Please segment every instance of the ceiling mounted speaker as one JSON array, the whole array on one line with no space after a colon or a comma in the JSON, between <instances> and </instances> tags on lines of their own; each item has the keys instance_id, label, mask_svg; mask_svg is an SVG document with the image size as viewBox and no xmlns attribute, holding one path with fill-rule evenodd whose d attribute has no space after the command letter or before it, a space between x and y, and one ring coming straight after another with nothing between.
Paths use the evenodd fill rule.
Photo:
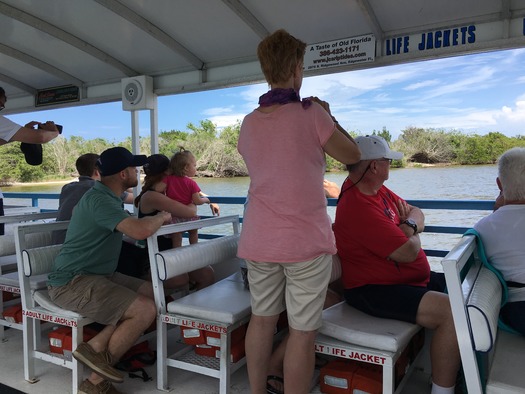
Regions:
<instances>
[{"instance_id":1,"label":"ceiling mounted speaker","mask_svg":"<svg viewBox=\"0 0 525 394\"><path fill-rule=\"evenodd\" d=\"M124 88L124 90L125 100L129 102L129 103L133 105L140 101L140 100L142 96L142 88L139 82L135 80L131 80L133 81L128 82Z\"/></svg>"},{"instance_id":2,"label":"ceiling mounted speaker","mask_svg":"<svg viewBox=\"0 0 525 394\"><path fill-rule=\"evenodd\" d=\"M154 108L153 81L152 77L148 76L135 76L137 77L126 78L121 80L122 92L122 100L123 110L139 110L152 109Z\"/></svg>"}]
</instances>

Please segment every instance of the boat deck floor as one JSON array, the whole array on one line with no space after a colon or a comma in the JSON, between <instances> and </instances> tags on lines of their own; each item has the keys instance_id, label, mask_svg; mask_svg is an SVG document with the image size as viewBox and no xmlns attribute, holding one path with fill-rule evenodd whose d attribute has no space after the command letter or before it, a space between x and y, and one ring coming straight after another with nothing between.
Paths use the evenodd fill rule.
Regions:
<instances>
[{"instance_id":1,"label":"boat deck floor","mask_svg":"<svg viewBox=\"0 0 525 394\"><path fill-rule=\"evenodd\" d=\"M0 343L0 394L13 394L17 391L10 391L8 387L13 388L27 394L41 394L45 393L62 394L71 393L71 373L69 369L43 361L36 361L36 369L39 381L35 383L30 383L24 380L22 345L22 332L14 329L5 330L5 341ZM218 393L219 387L218 379L178 369L169 368L169 383L173 392L178 393L205 394ZM155 365L145 368L153 380L144 383L141 379L134 379L126 377L124 383L114 385L122 393L163 393L156 386L156 372ZM418 365L399 394L430 393L429 374L424 371L429 369ZM231 376L231 394L250 393L246 367L244 365ZM315 386L311 393L320 393L319 386ZM177 335L179 330L170 330L169 335ZM427 355L423 354L420 363L424 364ZM150 341L153 349L155 345L154 339Z\"/></svg>"}]
</instances>

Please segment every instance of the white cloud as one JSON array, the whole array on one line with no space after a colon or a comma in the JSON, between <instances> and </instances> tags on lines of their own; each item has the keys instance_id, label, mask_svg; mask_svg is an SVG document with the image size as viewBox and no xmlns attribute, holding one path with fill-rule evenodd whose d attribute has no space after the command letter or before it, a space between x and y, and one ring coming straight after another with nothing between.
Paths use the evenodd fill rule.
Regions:
<instances>
[{"instance_id":1,"label":"white cloud","mask_svg":"<svg viewBox=\"0 0 525 394\"><path fill-rule=\"evenodd\" d=\"M256 105L260 96L268 91L267 84L257 84L253 85L250 85L241 91L240 97L244 100L244 105L250 105L252 109L255 108Z\"/></svg>"},{"instance_id":2,"label":"white cloud","mask_svg":"<svg viewBox=\"0 0 525 394\"><path fill-rule=\"evenodd\" d=\"M440 82L437 80L428 80L426 81L413 83L405 87L404 90L410 91L438 85Z\"/></svg>"},{"instance_id":3,"label":"white cloud","mask_svg":"<svg viewBox=\"0 0 525 394\"><path fill-rule=\"evenodd\" d=\"M246 114L244 113L238 113L236 114L213 116L208 118L219 130L225 127L233 125L240 121L242 122L243 119Z\"/></svg>"},{"instance_id":4,"label":"white cloud","mask_svg":"<svg viewBox=\"0 0 525 394\"><path fill-rule=\"evenodd\" d=\"M203 111L203 115L207 118L220 115L227 114L231 113L234 109L233 105L226 107L215 107L207 109Z\"/></svg>"},{"instance_id":5,"label":"white cloud","mask_svg":"<svg viewBox=\"0 0 525 394\"><path fill-rule=\"evenodd\" d=\"M525 60L525 49L493 52L420 62L304 78L301 93L303 97L314 95L328 102L333 113L342 125L350 130L366 133L386 127L396 139L403 129L410 126L472 132L483 134L492 131L499 131L509 136L520 134L525 121L525 90L522 85L525 81L522 65ZM217 111L211 120L218 125L230 125L241 119L257 106L258 98L269 89L265 83L243 87L238 94L239 99L234 108L227 107L232 113Z\"/></svg>"},{"instance_id":6,"label":"white cloud","mask_svg":"<svg viewBox=\"0 0 525 394\"><path fill-rule=\"evenodd\" d=\"M515 104L514 108L506 106L502 107L501 111L496 116L503 121L517 123L521 124L525 127L525 100L518 100Z\"/></svg>"}]
</instances>

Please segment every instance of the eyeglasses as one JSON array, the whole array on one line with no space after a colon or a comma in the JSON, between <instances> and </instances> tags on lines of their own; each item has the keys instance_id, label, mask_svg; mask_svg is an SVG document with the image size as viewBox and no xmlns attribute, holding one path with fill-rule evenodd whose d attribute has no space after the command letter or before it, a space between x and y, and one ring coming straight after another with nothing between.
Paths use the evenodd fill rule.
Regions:
<instances>
[{"instance_id":1,"label":"eyeglasses","mask_svg":"<svg viewBox=\"0 0 525 394\"><path fill-rule=\"evenodd\" d=\"M377 159L377 161L388 161L389 163L390 164L391 164L393 160L392 159L384 158L380 158L382 159Z\"/></svg>"}]
</instances>

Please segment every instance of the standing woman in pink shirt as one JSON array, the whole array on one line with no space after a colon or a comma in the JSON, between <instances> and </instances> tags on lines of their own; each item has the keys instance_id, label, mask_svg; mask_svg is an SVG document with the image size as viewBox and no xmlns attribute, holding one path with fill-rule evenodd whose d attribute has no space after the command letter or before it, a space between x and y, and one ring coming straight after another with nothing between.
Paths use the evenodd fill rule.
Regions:
<instances>
[{"instance_id":1,"label":"standing woman in pink shirt","mask_svg":"<svg viewBox=\"0 0 525 394\"><path fill-rule=\"evenodd\" d=\"M248 199L238 251L238 256L247 260L252 308L252 315L246 339L246 351L249 377L252 393L259 394L266 393L269 360L271 355L274 331L279 314L287 309L289 325L289 339L287 343L284 362L284 391L288 394L309 392L315 361L314 342L316 331L321 325L321 313L331 271L332 255L336 253L335 242L326 208L323 180L326 166L325 153L346 165L360 161L360 152L352 138L342 129L331 115L328 104L316 98L300 100L299 93L303 77L303 63L306 44L283 30L278 30L260 43L257 52L263 73L271 89L259 99L259 106L243 119L238 144L238 150L246 163L250 177Z\"/></svg>"}]
</instances>

